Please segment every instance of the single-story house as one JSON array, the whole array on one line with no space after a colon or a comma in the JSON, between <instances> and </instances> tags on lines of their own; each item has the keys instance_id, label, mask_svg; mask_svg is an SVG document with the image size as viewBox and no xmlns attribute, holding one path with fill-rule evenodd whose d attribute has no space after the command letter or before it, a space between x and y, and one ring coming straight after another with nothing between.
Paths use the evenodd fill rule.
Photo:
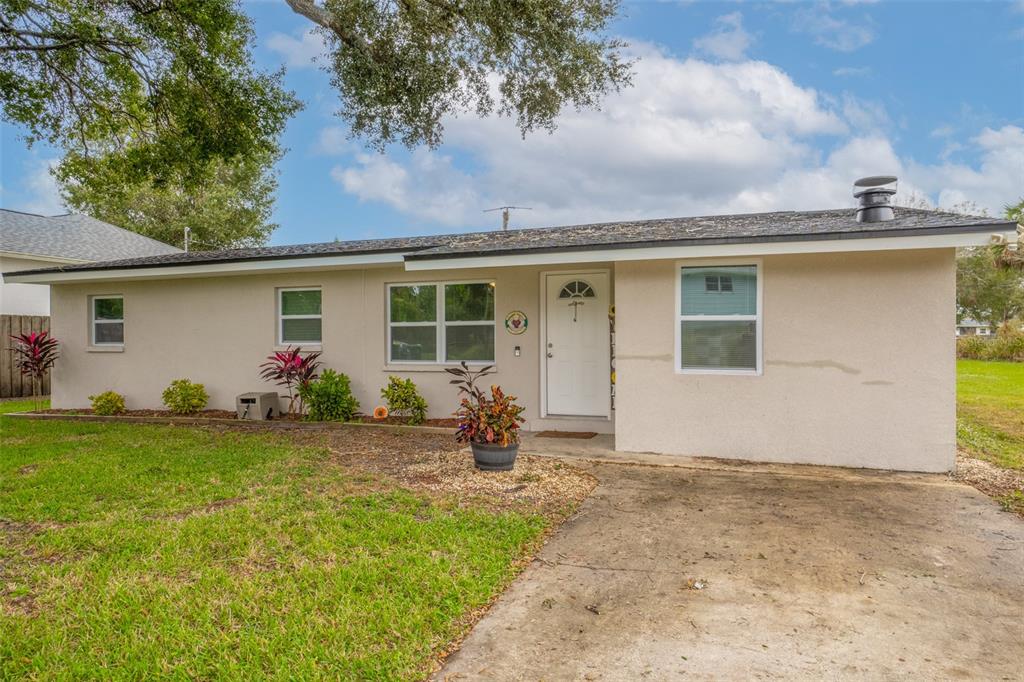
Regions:
<instances>
[{"instance_id":1,"label":"single-story house","mask_svg":"<svg viewBox=\"0 0 1024 682\"><path fill-rule=\"evenodd\" d=\"M233 409L237 393L270 388L258 378L258 366L271 351L292 346L321 350L324 365L347 374L365 411L374 408L389 374L413 378L428 402L430 417L450 416L457 402L444 369L460 361L497 366L491 382L500 384L526 407L527 428L610 433L618 450L769 461L924 471L949 471L955 459L955 360L950 328L955 325L955 249L1013 236L1016 225L998 219L886 206L888 212L865 208L660 219L532 229L171 254L102 263L61 266L9 276L13 281L51 285L52 331L64 346L53 376L53 406L60 408L88 407L88 396L109 389L123 393L132 408L160 408L162 389L181 376L206 384L213 408Z\"/></svg>"},{"instance_id":2,"label":"single-story house","mask_svg":"<svg viewBox=\"0 0 1024 682\"><path fill-rule=\"evenodd\" d=\"M44 284L11 283L5 280L4 273L67 264L74 264L180 253L178 248L85 215L72 213L53 216L46 216L0 208L0 314L11 315L48 316L50 311L49 287Z\"/></svg>"},{"instance_id":3,"label":"single-story house","mask_svg":"<svg viewBox=\"0 0 1024 682\"><path fill-rule=\"evenodd\" d=\"M990 324L978 321L971 318L962 318L956 325L956 337L971 336L992 336L992 328Z\"/></svg>"}]
</instances>

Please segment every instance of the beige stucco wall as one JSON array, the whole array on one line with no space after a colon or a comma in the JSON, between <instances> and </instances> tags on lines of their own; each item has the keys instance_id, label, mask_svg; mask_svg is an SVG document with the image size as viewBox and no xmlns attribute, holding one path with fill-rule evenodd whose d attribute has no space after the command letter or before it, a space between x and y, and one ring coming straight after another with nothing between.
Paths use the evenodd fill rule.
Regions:
<instances>
[{"instance_id":1,"label":"beige stucco wall","mask_svg":"<svg viewBox=\"0 0 1024 682\"><path fill-rule=\"evenodd\" d=\"M60 284L52 287L52 322L54 334L63 342L62 356L54 371L53 403L55 407L87 407L89 395L108 389L123 393L130 408L161 408L161 392L173 379L184 377L204 383L210 395L210 408L234 409L234 397L241 392L273 389L258 378L258 366L275 347L277 287L316 285L323 287L323 365L348 374L364 412L380 403L379 392L390 373L413 378L428 401L432 417L449 416L457 402L447 374L438 367L386 364L386 287L389 282L413 281L492 280L496 282L496 375L489 380L502 385L526 406L527 427L613 432L613 422L607 419L540 419L540 361L539 357L540 309L540 267L483 270L462 270L437 273L409 273L399 268L325 271L252 276L112 282L100 284ZM88 306L89 295L123 294L126 320L124 352L102 352L89 349ZM503 329L504 315L516 309L526 312L530 322L526 333L514 337ZM521 346L521 357L514 357L514 346Z\"/></svg>"},{"instance_id":2,"label":"beige stucco wall","mask_svg":"<svg viewBox=\"0 0 1024 682\"><path fill-rule=\"evenodd\" d=\"M926 471L949 471L955 461L955 366L953 342L955 283L954 250L953 249L765 257L763 261L763 337L764 367L763 376L684 375L674 372L676 261L627 262L616 265L617 384L616 445L617 449L756 460Z\"/></svg>"}]
</instances>

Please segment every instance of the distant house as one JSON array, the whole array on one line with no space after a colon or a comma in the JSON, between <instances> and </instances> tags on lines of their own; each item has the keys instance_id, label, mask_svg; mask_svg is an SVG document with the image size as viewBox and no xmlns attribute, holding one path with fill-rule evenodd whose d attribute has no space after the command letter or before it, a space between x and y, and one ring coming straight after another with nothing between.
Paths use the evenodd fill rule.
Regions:
<instances>
[{"instance_id":1,"label":"distant house","mask_svg":"<svg viewBox=\"0 0 1024 682\"><path fill-rule=\"evenodd\" d=\"M993 332L990 324L978 321L971 318L963 318L956 326L956 337L973 336L991 336Z\"/></svg>"},{"instance_id":2,"label":"distant house","mask_svg":"<svg viewBox=\"0 0 1024 682\"><path fill-rule=\"evenodd\" d=\"M65 265L175 254L180 253L180 249L150 238L80 214L45 216L0 208L0 313L14 315L31 315L48 316L50 311L50 287L44 284L4 283L3 273Z\"/></svg>"}]
</instances>

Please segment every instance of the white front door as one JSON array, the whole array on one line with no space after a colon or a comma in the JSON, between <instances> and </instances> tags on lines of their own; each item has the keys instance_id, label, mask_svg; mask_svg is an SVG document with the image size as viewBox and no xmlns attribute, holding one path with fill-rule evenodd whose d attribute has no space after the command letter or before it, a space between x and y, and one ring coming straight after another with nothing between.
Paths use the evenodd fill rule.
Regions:
<instances>
[{"instance_id":1,"label":"white front door","mask_svg":"<svg viewBox=\"0 0 1024 682\"><path fill-rule=\"evenodd\" d=\"M545 364L546 368L546 413L552 415L591 416L608 416L610 409L610 366L609 307L611 300L607 273L545 274L546 315Z\"/></svg>"}]
</instances>

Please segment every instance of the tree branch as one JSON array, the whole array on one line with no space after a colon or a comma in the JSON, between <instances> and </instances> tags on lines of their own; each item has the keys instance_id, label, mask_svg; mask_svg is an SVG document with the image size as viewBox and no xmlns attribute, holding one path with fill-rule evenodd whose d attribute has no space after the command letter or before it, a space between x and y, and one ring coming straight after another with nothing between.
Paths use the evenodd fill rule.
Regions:
<instances>
[{"instance_id":1,"label":"tree branch","mask_svg":"<svg viewBox=\"0 0 1024 682\"><path fill-rule=\"evenodd\" d=\"M317 4L312 0L285 0L288 5L297 13L305 17L316 24L331 31L347 46L370 53L370 47L362 37L352 32L349 27L343 24L330 12Z\"/></svg>"}]
</instances>

